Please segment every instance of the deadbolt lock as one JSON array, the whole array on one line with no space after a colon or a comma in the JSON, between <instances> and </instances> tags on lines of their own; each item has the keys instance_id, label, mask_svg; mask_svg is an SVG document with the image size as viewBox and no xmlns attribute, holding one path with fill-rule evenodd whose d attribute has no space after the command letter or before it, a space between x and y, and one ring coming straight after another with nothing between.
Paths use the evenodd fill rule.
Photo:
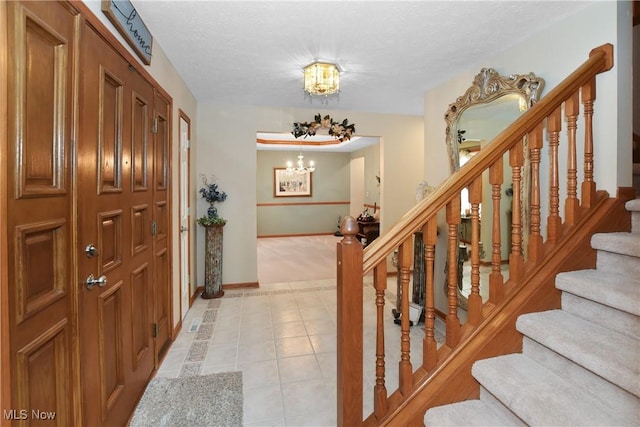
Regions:
<instances>
[{"instance_id":1,"label":"deadbolt lock","mask_svg":"<svg viewBox=\"0 0 640 427\"><path fill-rule=\"evenodd\" d=\"M85 252L88 258L94 257L98 255L98 251L96 247L92 244L86 245Z\"/></svg>"}]
</instances>

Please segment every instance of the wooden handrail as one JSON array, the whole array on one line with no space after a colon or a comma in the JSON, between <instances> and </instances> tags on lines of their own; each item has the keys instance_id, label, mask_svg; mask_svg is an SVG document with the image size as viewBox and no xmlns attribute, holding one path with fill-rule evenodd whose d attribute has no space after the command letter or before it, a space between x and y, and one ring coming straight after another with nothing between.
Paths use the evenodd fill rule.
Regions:
<instances>
[{"instance_id":1,"label":"wooden handrail","mask_svg":"<svg viewBox=\"0 0 640 427\"><path fill-rule=\"evenodd\" d=\"M402 217L390 228L365 248L363 256L363 274L368 273L390 253L424 224L430 218L437 214L451 199L500 158L526 135L534 130L537 125L554 112L562 102L591 80L594 75L610 70L613 65L613 46L608 43L592 50L587 60L564 80L511 125L497 136L491 144L491 148L482 150L455 173L450 176L427 197L419 202Z\"/></svg>"},{"instance_id":2,"label":"wooden handrail","mask_svg":"<svg viewBox=\"0 0 640 427\"><path fill-rule=\"evenodd\" d=\"M478 386L469 374L471 364L481 353L474 346L484 345L476 334L497 317L515 319L517 309L506 312L505 306L532 282L536 269L550 264L555 248L565 244L587 213L606 196L602 191L597 195L593 175L594 167L592 122L596 75L613 67L613 45L606 44L591 51L588 59L549 93L492 140L488 145L363 250L353 237L355 220L349 216L342 224L345 237L338 245L338 426L361 425L363 353L362 290L365 275L372 271L376 296L376 341L374 402L373 413L364 422L365 426L384 425L390 420L401 418L411 424L419 423L417 407L423 409L429 405L445 403L468 397ZM387 257L395 251L398 271L398 301L393 313L400 327L399 342L398 388L387 397L384 314ZM442 235L446 242L438 250L446 253L445 280L446 303L444 343L439 347L435 339L435 272L438 213L446 213ZM415 287L423 273L425 292L423 301L414 293L414 303L420 303L424 311L424 336L422 346L422 362L414 372L409 326L409 288L412 270ZM508 280L502 275L501 208L501 187L504 182L503 167L508 167L513 188L520 189L522 180L531 180L530 194L524 199L518 190L512 194L508 224L511 230L505 246L508 253ZM489 191L491 196L487 225L491 223L491 273L489 277L489 300L484 302L480 292L480 206ZM470 240L470 292L466 300L459 297L462 286L462 270L468 247L460 244L461 191L466 188L469 194L471 235ZM441 368L455 366L457 385L447 395L427 396L425 385L432 381L430 388L442 381ZM580 112L580 101L584 106L585 121L583 163L578 163L577 123ZM559 170L559 145L564 115L567 124L566 169ZM541 151L544 147L545 122L549 149L549 179L541 178ZM543 235L541 199L549 197L546 241ZM577 171L581 165L585 171L579 201ZM553 295L544 285L535 291L546 298ZM519 351L511 333L508 343L509 351ZM566 179L566 191L560 195L560 174ZM425 268L415 268L413 249ZM466 352L462 362L456 363L462 351ZM407 404L414 408L407 414L403 412ZM483 184L484 172L488 172L488 184ZM460 316L460 307L467 310L467 316ZM564 223L559 214L563 206ZM416 402L417 393L421 393L420 402ZM488 352L498 351L486 346Z\"/></svg>"}]
</instances>

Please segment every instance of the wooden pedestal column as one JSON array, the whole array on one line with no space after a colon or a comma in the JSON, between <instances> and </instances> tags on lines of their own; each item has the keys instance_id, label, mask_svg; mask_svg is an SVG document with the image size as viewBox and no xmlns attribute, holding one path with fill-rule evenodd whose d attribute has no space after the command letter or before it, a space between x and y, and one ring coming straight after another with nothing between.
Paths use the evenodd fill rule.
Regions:
<instances>
[{"instance_id":1,"label":"wooden pedestal column","mask_svg":"<svg viewBox=\"0 0 640 427\"><path fill-rule=\"evenodd\" d=\"M216 226L205 226L206 237L205 246L205 289L202 294L202 298L207 299L218 298L224 295L222 288L222 270L223 240L223 224Z\"/></svg>"}]
</instances>

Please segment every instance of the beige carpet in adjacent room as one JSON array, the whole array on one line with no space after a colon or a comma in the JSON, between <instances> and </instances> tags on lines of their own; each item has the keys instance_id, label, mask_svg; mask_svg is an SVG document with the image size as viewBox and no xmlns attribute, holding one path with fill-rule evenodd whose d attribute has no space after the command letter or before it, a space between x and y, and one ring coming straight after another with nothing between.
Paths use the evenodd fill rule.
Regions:
<instances>
[{"instance_id":1,"label":"beige carpet in adjacent room","mask_svg":"<svg viewBox=\"0 0 640 427\"><path fill-rule=\"evenodd\" d=\"M336 245L342 238L331 235L321 235L319 236L282 237L274 237L258 238L257 248L258 268L258 279L260 284L335 279L336 275Z\"/></svg>"}]
</instances>

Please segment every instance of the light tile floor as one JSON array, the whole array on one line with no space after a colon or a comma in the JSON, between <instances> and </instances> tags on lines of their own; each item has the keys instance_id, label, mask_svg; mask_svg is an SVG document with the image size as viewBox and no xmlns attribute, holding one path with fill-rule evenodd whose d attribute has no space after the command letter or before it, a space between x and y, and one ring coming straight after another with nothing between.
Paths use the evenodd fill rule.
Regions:
<instances>
[{"instance_id":1,"label":"light tile floor","mask_svg":"<svg viewBox=\"0 0 640 427\"><path fill-rule=\"evenodd\" d=\"M213 300L197 299L184 320L182 330L170 349L156 375L172 377L230 371L243 371L244 426L336 426L336 290L335 279L302 282L264 284L260 289L225 291L224 298ZM364 290L364 338L364 416L372 412L373 385L375 380L375 308L373 288L368 280ZM390 393L397 388L398 380L397 368L400 357L400 340L399 327L393 323L391 308L395 306L395 295L388 292L385 308L385 329L387 388ZM422 325L411 329L411 359L415 370L422 357L422 339L424 334ZM439 324L436 338L441 342L443 326ZM388 288L395 289L395 277Z\"/></svg>"}]
</instances>

